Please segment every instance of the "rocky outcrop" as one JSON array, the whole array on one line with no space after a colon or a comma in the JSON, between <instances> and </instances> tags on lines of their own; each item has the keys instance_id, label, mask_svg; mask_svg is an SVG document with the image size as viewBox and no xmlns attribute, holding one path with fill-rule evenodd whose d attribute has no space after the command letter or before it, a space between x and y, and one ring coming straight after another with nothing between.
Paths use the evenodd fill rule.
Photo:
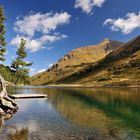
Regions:
<instances>
[{"instance_id":1,"label":"rocky outcrop","mask_svg":"<svg viewBox=\"0 0 140 140\"><path fill-rule=\"evenodd\" d=\"M0 76L0 82L2 90L1 89L0 96L0 116L2 116L8 114L13 114L18 108L18 107L15 101L8 96L6 88L7 84L11 84L9 82L5 81L1 75Z\"/></svg>"}]
</instances>

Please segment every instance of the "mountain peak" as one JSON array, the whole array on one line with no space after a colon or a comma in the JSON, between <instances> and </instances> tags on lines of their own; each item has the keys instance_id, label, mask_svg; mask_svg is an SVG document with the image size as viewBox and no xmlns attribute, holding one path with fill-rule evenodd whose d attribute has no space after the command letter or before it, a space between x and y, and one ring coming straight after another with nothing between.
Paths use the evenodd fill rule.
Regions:
<instances>
[{"instance_id":1,"label":"mountain peak","mask_svg":"<svg viewBox=\"0 0 140 140\"><path fill-rule=\"evenodd\" d=\"M33 77L32 76L31 84L36 85L46 84L51 83L58 81L60 81L64 78L69 77L69 76L79 72L80 71L81 71L90 65L91 65L96 62L103 58L109 53L122 45L122 43L117 41L110 41L109 39L105 39L104 41L96 45L86 46L78 48L75 49L71 51L63 57L44 73L40 73L37 75Z\"/></svg>"},{"instance_id":2,"label":"mountain peak","mask_svg":"<svg viewBox=\"0 0 140 140\"><path fill-rule=\"evenodd\" d=\"M107 38L106 38L101 42L110 42L111 40Z\"/></svg>"},{"instance_id":3,"label":"mountain peak","mask_svg":"<svg viewBox=\"0 0 140 140\"><path fill-rule=\"evenodd\" d=\"M111 40L107 38L106 37L103 41L98 44L98 45L102 45L103 46L108 44L111 43Z\"/></svg>"}]
</instances>

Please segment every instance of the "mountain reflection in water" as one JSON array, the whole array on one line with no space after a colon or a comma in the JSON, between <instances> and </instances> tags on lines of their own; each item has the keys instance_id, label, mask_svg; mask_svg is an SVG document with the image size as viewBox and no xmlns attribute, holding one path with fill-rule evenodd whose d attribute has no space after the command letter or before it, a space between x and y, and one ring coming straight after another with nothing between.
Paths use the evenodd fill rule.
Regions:
<instances>
[{"instance_id":1,"label":"mountain reflection in water","mask_svg":"<svg viewBox=\"0 0 140 140\"><path fill-rule=\"evenodd\" d=\"M140 89L132 88L127 89L109 88L99 88L95 89L91 88L72 89L68 88L57 88L59 89L51 88L23 88L19 89L9 89L9 93L14 94L24 93L25 94L29 93L48 94L48 100L42 99L28 99L17 100L20 108L16 114L9 120L5 121L4 125L1 127L0 136L0 140L20 140L18 139L25 140L48 140L58 140L56 139L65 140L125 140L135 140L140 139Z\"/></svg>"},{"instance_id":2,"label":"mountain reflection in water","mask_svg":"<svg viewBox=\"0 0 140 140\"><path fill-rule=\"evenodd\" d=\"M117 135L117 132L126 130L127 131L134 133L139 137L140 137L140 97L139 89L119 89L115 88L113 89L86 89L82 90L76 89L78 90L68 90L70 89L63 90L59 90L52 92L55 94L51 94L52 91L49 92L49 100L54 106L59 111L67 118L68 118L74 122L77 123L82 126L94 128L97 128L101 130L106 133L115 133L112 135Z\"/></svg>"}]
</instances>

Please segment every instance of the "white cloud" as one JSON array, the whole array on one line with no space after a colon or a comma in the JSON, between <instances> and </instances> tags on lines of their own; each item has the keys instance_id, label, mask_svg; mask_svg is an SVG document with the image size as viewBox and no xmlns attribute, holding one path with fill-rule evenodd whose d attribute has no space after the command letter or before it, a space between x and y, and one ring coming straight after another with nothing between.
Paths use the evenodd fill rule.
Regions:
<instances>
[{"instance_id":1,"label":"white cloud","mask_svg":"<svg viewBox=\"0 0 140 140\"><path fill-rule=\"evenodd\" d=\"M67 38L67 36L62 34L63 35L44 35L41 37L37 39L33 39L29 37L26 37L18 35L14 38L11 40L10 44L12 45L19 46L21 39L22 38L26 40L26 47L29 51L30 49L30 52L37 52L37 51L45 48L45 44L47 43L51 43L55 42L59 40L63 40L61 39Z\"/></svg>"},{"instance_id":2,"label":"white cloud","mask_svg":"<svg viewBox=\"0 0 140 140\"><path fill-rule=\"evenodd\" d=\"M46 69L42 69L38 70L35 68L30 68L30 74L31 76L35 75L39 73L41 73L45 71L46 71Z\"/></svg>"},{"instance_id":3,"label":"white cloud","mask_svg":"<svg viewBox=\"0 0 140 140\"><path fill-rule=\"evenodd\" d=\"M91 14L94 7L102 7L102 6L105 1L106 0L76 0L75 4L75 8L81 8L83 12L85 12L87 14Z\"/></svg>"},{"instance_id":4,"label":"white cloud","mask_svg":"<svg viewBox=\"0 0 140 140\"><path fill-rule=\"evenodd\" d=\"M46 34L50 33L52 31L56 30L57 27L61 25L63 25L70 22L71 15L66 12L61 12L63 13L54 13L56 14L51 13L47 13L43 14L39 13L27 15L28 16L23 17L23 19L19 19L19 17L15 23L15 25L14 30L18 32L19 33L21 33L27 35L31 37L35 35L36 32L40 32Z\"/></svg>"},{"instance_id":5,"label":"white cloud","mask_svg":"<svg viewBox=\"0 0 140 140\"><path fill-rule=\"evenodd\" d=\"M36 69L34 68L30 68L30 71L29 72L31 76L36 74Z\"/></svg>"},{"instance_id":6,"label":"white cloud","mask_svg":"<svg viewBox=\"0 0 140 140\"><path fill-rule=\"evenodd\" d=\"M111 25L111 27L110 27L112 31L120 31L124 34L128 34L134 31L135 29L140 28L140 11L138 14L134 13L126 13L128 14L124 17L126 18L110 19L112 18L106 19L106 20L103 25Z\"/></svg>"},{"instance_id":7,"label":"white cloud","mask_svg":"<svg viewBox=\"0 0 140 140\"><path fill-rule=\"evenodd\" d=\"M46 35L42 36L39 40L40 40L40 42L44 43L48 42L46 43L52 43L58 40L60 40L68 37L69 36L63 34L61 35Z\"/></svg>"},{"instance_id":8,"label":"white cloud","mask_svg":"<svg viewBox=\"0 0 140 140\"><path fill-rule=\"evenodd\" d=\"M32 68L30 70L30 74L33 75L44 72L47 70L45 69L41 69L37 71L36 69ZM48 67L49 69L52 65L53 67L53 64L49 64Z\"/></svg>"},{"instance_id":9,"label":"white cloud","mask_svg":"<svg viewBox=\"0 0 140 140\"><path fill-rule=\"evenodd\" d=\"M40 70L36 73L41 73L45 71L46 71L46 69L42 69Z\"/></svg>"},{"instance_id":10,"label":"white cloud","mask_svg":"<svg viewBox=\"0 0 140 140\"><path fill-rule=\"evenodd\" d=\"M53 66L53 64L49 64L48 66L49 68Z\"/></svg>"},{"instance_id":11,"label":"white cloud","mask_svg":"<svg viewBox=\"0 0 140 140\"><path fill-rule=\"evenodd\" d=\"M50 46L45 49L50 50L51 50L55 47L52 46Z\"/></svg>"},{"instance_id":12,"label":"white cloud","mask_svg":"<svg viewBox=\"0 0 140 140\"><path fill-rule=\"evenodd\" d=\"M18 33L16 37L11 40L10 44L12 45L19 46L21 39L22 38L26 40L27 42L26 44L26 48L30 50L32 52L36 52L40 50L45 48L46 44L48 44L56 42L56 41L64 39L68 37L67 35L56 32L56 29L60 26L61 26L70 22L71 15L66 12L56 13L54 13L54 14L50 12L51 13L40 14L42 13L31 14L27 15L21 19L17 17L17 21L15 23L14 30Z\"/></svg>"},{"instance_id":13,"label":"white cloud","mask_svg":"<svg viewBox=\"0 0 140 140\"><path fill-rule=\"evenodd\" d=\"M30 50L31 52L35 52L39 50L44 48L43 44L44 45L45 44L39 41L41 40L35 39L31 39L28 37L21 36L17 35L16 37L11 40L10 44L12 45L19 46L21 39L22 38L26 40L26 48Z\"/></svg>"}]
</instances>

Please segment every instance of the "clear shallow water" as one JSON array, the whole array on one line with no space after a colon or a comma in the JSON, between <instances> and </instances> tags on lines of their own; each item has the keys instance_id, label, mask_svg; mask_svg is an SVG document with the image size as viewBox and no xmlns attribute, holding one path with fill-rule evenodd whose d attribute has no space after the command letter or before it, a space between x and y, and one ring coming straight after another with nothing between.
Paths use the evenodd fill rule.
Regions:
<instances>
[{"instance_id":1,"label":"clear shallow water","mask_svg":"<svg viewBox=\"0 0 140 140\"><path fill-rule=\"evenodd\" d=\"M21 88L9 89L9 94L26 94L30 93L47 94L49 99L21 99L17 100L18 106L19 104L19 109L16 114L13 115L11 119L5 120L2 126L3 121L2 117L0 123L1 124L0 135L0 140L135 140L140 139L140 89L131 88L127 89L119 89L115 88L109 89L105 88L103 89L99 88L95 89L91 88L72 89L68 88L57 88L59 89L51 88L39 88Z\"/></svg>"}]
</instances>

